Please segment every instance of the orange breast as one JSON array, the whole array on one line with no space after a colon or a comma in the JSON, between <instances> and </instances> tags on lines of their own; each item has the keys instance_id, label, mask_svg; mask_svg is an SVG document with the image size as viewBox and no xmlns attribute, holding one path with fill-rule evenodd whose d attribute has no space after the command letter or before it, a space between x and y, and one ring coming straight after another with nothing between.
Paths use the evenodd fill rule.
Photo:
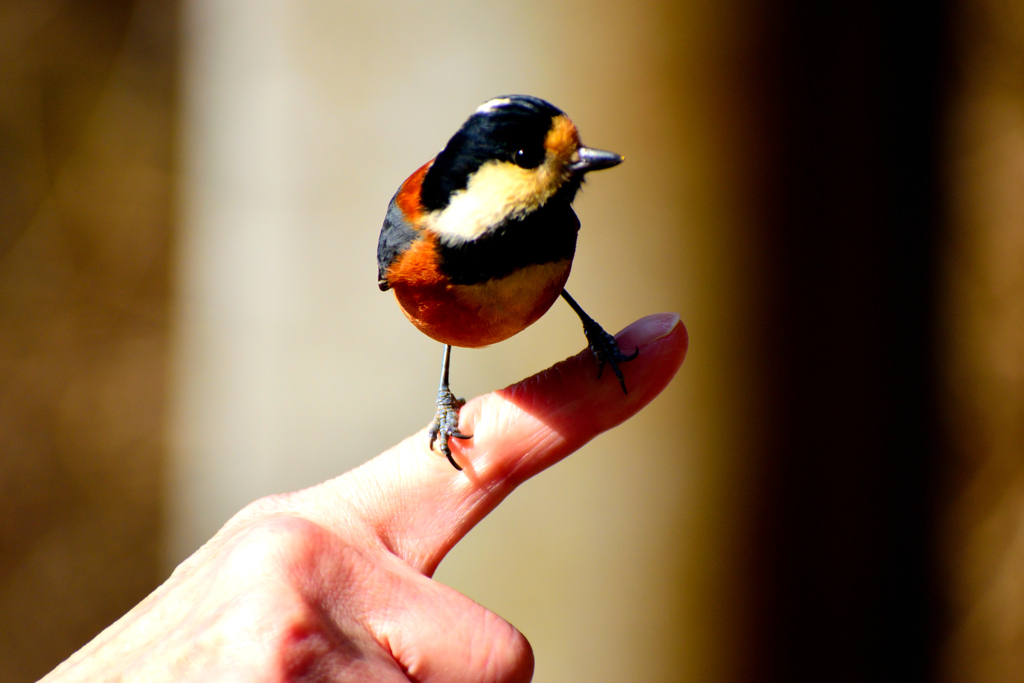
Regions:
<instances>
[{"instance_id":1,"label":"orange breast","mask_svg":"<svg viewBox=\"0 0 1024 683\"><path fill-rule=\"evenodd\" d=\"M392 286L399 304L410 321L426 335L440 342L460 347L477 348L504 340L523 330L542 316L560 295L571 270L571 258L557 262L528 266L506 277L472 285L450 285L436 278L396 278ZM414 258L427 258L432 251L424 248L422 254L408 254ZM424 273L437 272L429 268L419 268L415 272Z\"/></svg>"}]
</instances>

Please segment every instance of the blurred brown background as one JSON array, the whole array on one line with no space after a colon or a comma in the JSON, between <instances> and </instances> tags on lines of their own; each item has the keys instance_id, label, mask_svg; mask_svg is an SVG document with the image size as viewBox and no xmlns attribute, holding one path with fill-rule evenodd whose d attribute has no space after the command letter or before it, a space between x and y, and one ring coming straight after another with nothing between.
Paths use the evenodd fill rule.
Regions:
<instances>
[{"instance_id":1,"label":"blurred brown background","mask_svg":"<svg viewBox=\"0 0 1024 683\"><path fill-rule=\"evenodd\" d=\"M159 561L163 426L166 386L168 308L177 6L159 2L49 2L6 0L0 6L0 566L0 681L33 681L143 597L164 576Z\"/></svg>"},{"instance_id":2,"label":"blurred brown background","mask_svg":"<svg viewBox=\"0 0 1024 683\"><path fill-rule=\"evenodd\" d=\"M235 510L259 495L309 485L363 461L428 420L440 349L416 333L373 285L373 250L386 203L400 180L436 151L479 101L507 92L531 92L566 109L590 144L624 153L628 163L590 183L577 205L584 225L570 290L610 330L655 310L680 310L691 334L691 354L675 383L649 410L519 491L446 559L437 577L512 620L536 646L538 681L1014 681L1024 679L1024 4L961 0L905 11L886 3L736 2L413 2L82 0L2 0L0 21L0 683L34 681L143 597ZM481 352L455 351L456 391L470 396L508 383L579 349L583 339L571 314L557 309L514 340Z\"/></svg>"}]
</instances>

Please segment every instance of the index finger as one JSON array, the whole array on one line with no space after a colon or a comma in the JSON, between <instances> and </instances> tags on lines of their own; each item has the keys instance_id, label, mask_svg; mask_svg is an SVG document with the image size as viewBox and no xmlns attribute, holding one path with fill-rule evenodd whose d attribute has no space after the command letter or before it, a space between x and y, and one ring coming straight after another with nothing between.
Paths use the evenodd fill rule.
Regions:
<instances>
[{"instance_id":1,"label":"index finger","mask_svg":"<svg viewBox=\"0 0 1024 683\"><path fill-rule=\"evenodd\" d=\"M368 522L385 546L425 574L431 575L450 548L522 482L562 459L605 430L620 424L644 407L664 389L680 367L688 346L687 332L676 314L657 314L635 322L617 335L618 344L628 352L639 347L639 358L622 366L629 392L624 396L617 382L598 377L593 357L588 349L508 388L473 399L460 410L460 427L474 436L469 441L452 440L452 452L464 469L461 473L429 449L425 429L348 474L317 487L318 496L342 496Z\"/></svg>"}]
</instances>

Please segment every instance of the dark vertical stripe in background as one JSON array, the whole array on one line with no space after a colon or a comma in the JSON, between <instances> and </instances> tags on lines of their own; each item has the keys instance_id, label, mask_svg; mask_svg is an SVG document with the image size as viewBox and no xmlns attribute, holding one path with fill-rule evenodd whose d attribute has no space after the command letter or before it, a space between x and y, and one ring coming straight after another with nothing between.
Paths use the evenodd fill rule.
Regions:
<instances>
[{"instance_id":1,"label":"dark vertical stripe in background","mask_svg":"<svg viewBox=\"0 0 1024 683\"><path fill-rule=\"evenodd\" d=\"M942 2L917 6L875 2L813 3L792 0L760 9L759 37L749 46L751 118L759 145L751 161L753 238L761 254L758 289L750 293L760 314L752 347L760 367L760 452L752 454L757 472L746 578L750 592L752 650L745 681L918 681L928 679L936 606L932 599L931 516L932 475L937 468L933 323L936 295L935 254L941 231L938 140L945 7Z\"/></svg>"}]
</instances>

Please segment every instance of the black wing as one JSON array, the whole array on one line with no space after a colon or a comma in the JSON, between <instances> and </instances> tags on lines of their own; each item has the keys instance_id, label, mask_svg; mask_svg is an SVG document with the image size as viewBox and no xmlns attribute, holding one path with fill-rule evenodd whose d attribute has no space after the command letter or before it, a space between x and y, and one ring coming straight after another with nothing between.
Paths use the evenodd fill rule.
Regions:
<instances>
[{"instance_id":1,"label":"black wing","mask_svg":"<svg viewBox=\"0 0 1024 683\"><path fill-rule=\"evenodd\" d=\"M416 239L417 233L406 219L404 213L397 205L397 192L390 202L379 238L377 251L378 269L378 285L381 291L386 291L391 288L387 278L387 271L392 264Z\"/></svg>"}]
</instances>

